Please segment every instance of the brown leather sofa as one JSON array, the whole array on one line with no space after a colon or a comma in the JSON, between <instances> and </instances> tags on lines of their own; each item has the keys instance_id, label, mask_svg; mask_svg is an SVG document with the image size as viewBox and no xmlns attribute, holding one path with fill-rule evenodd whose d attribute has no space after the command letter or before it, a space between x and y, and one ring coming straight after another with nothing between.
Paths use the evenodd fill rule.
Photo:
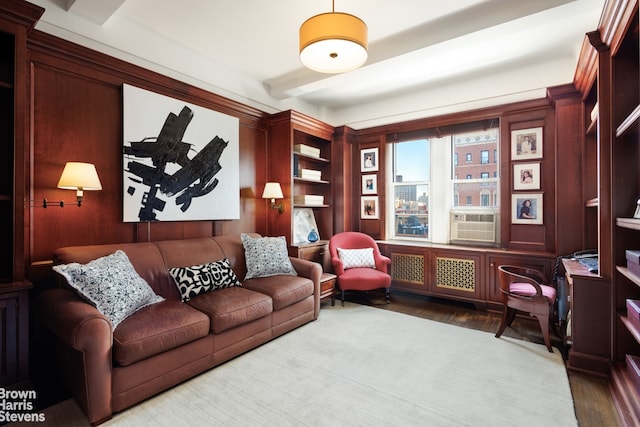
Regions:
<instances>
[{"instance_id":1,"label":"brown leather sofa","mask_svg":"<svg viewBox=\"0 0 640 427\"><path fill-rule=\"evenodd\" d=\"M182 240L69 247L56 250L53 263L64 264L75 262L83 264L121 249L126 253L135 269L165 301L145 307L128 317L113 330L109 321L93 306L86 302L59 276L60 287L38 294L37 305L41 321L56 337L61 374L92 425L97 425L111 418L113 414L241 354L318 317L320 305L320 278L322 270L319 264L296 258L289 258L299 276L283 275L243 280L246 273L244 249L239 235ZM199 295L184 304L168 269L196 265L226 258L230 261L233 270L242 283L242 287L230 287Z\"/></svg>"}]
</instances>

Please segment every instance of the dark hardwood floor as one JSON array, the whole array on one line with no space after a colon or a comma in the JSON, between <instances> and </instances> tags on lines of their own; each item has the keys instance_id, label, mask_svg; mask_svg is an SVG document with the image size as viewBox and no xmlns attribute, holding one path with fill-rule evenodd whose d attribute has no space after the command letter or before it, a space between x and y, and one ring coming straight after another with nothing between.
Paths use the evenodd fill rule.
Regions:
<instances>
[{"instance_id":1,"label":"dark hardwood floor","mask_svg":"<svg viewBox=\"0 0 640 427\"><path fill-rule=\"evenodd\" d=\"M391 304L385 304L382 292L359 292L347 293L345 300L353 302L372 306L382 309L390 310L468 328L494 333L499 326L501 313L490 311L477 310L470 304L396 292L392 293ZM618 416L610 393L607 379L582 373L567 371L574 402L576 417L580 427L600 427L605 426L612 427L623 426ZM543 339L537 321L524 317L517 317L511 327L507 328L503 335L510 337L538 343L544 345ZM552 335L552 344L555 352L560 350L566 360L566 349L560 338ZM322 304L329 304L329 300L324 299ZM335 304L341 304L338 297Z\"/></svg>"}]
</instances>

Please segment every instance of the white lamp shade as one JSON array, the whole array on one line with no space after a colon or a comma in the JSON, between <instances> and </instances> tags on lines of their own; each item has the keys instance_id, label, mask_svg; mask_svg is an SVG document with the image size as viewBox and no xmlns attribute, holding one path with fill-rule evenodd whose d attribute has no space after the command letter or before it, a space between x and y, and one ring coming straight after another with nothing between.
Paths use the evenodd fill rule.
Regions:
<instances>
[{"instance_id":1,"label":"white lamp shade","mask_svg":"<svg viewBox=\"0 0 640 427\"><path fill-rule=\"evenodd\" d=\"M58 183L58 188L74 190L78 189L85 190L102 190L102 187L95 166L89 163L75 162L67 162Z\"/></svg>"},{"instance_id":2,"label":"white lamp shade","mask_svg":"<svg viewBox=\"0 0 640 427\"><path fill-rule=\"evenodd\" d=\"M367 26L362 20L350 14L332 12L314 16L303 23L299 30L300 42L300 60L307 67L318 72L329 73L340 73L353 70L364 64L368 57L367 50Z\"/></svg>"},{"instance_id":3,"label":"white lamp shade","mask_svg":"<svg viewBox=\"0 0 640 427\"><path fill-rule=\"evenodd\" d=\"M280 199L284 198L280 183L276 182L267 182L263 191L262 198L267 199Z\"/></svg>"}]
</instances>

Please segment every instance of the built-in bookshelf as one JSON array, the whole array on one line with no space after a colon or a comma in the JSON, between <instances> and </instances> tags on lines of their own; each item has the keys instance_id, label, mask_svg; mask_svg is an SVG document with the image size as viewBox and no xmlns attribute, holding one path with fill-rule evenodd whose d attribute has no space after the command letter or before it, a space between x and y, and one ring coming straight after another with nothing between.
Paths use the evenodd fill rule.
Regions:
<instances>
[{"instance_id":1,"label":"built-in bookshelf","mask_svg":"<svg viewBox=\"0 0 640 427\"><path fill-rule=\"evenodd\" d=\"M0 241L0 251L3 255L0 259L0 283L12 282L13 275L14 205L13 190L14 186L13 171L14 147L14 54L15 39L13 35L0 31L0 150L2 154L0 158L0 227L2 234Z\"/></svg>"},{"instance_id":2,"label":"built-in bookshelf","mask_svg":"<svg viewBox=\"0 0 640 427\"><path fill-rule=\"evenodd\" d=\"M610 38L606 39L610 49L610 77L611 123L609 131L610 145L610 189L611 198L610 209L600 213L610 217L612 222L610 263L613 267L612 276L612 313L612 346L613 358L611 378L615 400L619 402L621 415L629 425L635 425L640 419L640 394L637 386L640 355L640 324L631 312L627 312L627 303L631 300L640 300L640 278L627 267L627 250L640 250L640 219L633 218L640 195L640 91L640 50L638 0L632 1L608 1L615 6L609 9L616 12L617 28L609 30Z\"/></svg>"},{"instance_id":3,"label":"built-in bookshelf","mask_svg":"<svg viewBox=\"0 0 640 427\"><path fill-rule=\"evenodd\" d=\"M269 225L270 234L285 235L293 253L298 253L297 247L312 243L303 239L297 219L302 217L299 212L304 209L306 214L311 213L320 240L328 240L333 234L333 191L332 146L333 128L329 125L295 111L287 111L274 115L272 125L273 144L270 148L270 159L273 163L271 168L273 176L268 179L280 181L285 197L285 212L282 218L274 218Z\"/></svg>"}]
</instances>

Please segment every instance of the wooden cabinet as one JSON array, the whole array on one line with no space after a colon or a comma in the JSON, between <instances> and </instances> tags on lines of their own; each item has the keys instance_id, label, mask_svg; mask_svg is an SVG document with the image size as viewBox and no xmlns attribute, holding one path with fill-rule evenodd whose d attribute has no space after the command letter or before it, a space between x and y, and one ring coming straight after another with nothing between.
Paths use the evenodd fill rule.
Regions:
<instances>
[{"instance_id":1,"label":"wooden cabinet","mask_svg":"<svg viewBox=\"0 0 640 427\"><path fill-rule=\"evenodd\" d=\"M331 258L328 247L328 240L321 240L317 242L294 245L289 246L289 255L295 257L316 262L322 265L324 272L333 272L331 261Z\"/></svg>"},{"instance_id":2,"label":"wooden cabinet","mask_svg":"<svg viewBox=\"0 0 640 427\"><path fill-rule=\"evenodd\" d=\"M29 300L28 295L31 284L26 282L3 283L0 290L0 386L6 386L13 385L28 379L28 348L29 316Z\"/></svg>"},{"instance_id":3,"label":"wooden cabinet","mask_svg":"<svg viewBox=\"0 0 640 427\"><path fill-rule=\"evenodd\" d=\"M333 234L333 197L332 140L334 129L329 125L297 112L289 110L272 116L271 125L272 138L268 149L269 161L268 181L280 182L283 191L285 212L281 215L271 213L268 229L270 235L284 235L290 245L303 245L309 243L307 237L309 229L308 218L312 212L320 239L329 239Z\"/></svg>"},{"instance_id":4,"label":"wooden cabinet","mask_svg":"<svg viewBox=\"0 0 640 427\"><path fill-rule=\"evenodd\" d=\"M392 281L391 292L398 291L469 302L480 309L489 308L502 311L502 303L497 272L497 266L505 264L531 267L543 271L550 280L553 276L555 255L546 253L519 251L501 251L449 245L426 245L404 244L397 242L379 242L380 251L392 260L390 270Z\"/></svg>"},{"instance_id":5,"label":"wooden cabinet","mask_svg":"<svg viewBox=\"0 0 640 427\"><path fill-rule=\"evenodd\" d=\"M611 285L610 280L589 272L587 267L572 259L563 259L565 274L569 290L570 309L569 314L570 321L566 331L566 341L570 346L568 361L568 368L575 370L596 373L604 376L608 375L609 367L611 343L611 326L612 318L608 303L611 299Z\"/></svg>"}]
</instances>

